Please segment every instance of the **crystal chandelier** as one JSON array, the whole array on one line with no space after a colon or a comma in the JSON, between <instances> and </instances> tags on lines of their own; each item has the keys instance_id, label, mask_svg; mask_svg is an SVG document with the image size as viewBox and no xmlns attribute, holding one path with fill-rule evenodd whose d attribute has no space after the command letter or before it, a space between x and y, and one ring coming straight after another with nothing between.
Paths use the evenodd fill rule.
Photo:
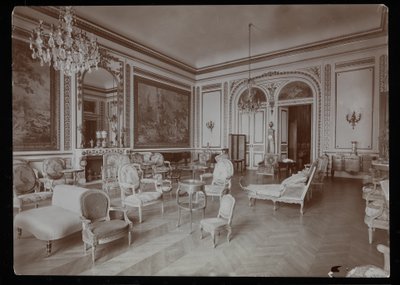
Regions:
<instances>
[{"instance_id":1,"label":"crystal chandelier","mask_svg":"<svg viewBox=\"0 0 400 285\"><path fill-rule=\"evenodd\" d=\"M251 113L256 112L260 109L261 105L261 104L260 100L257 100L255 94L256 96L256 91L253 87L254 85L254 81L251 77L251 27L254 24L250 23L249 24L248 28L249 30L249 34L248 43L249 47L248 66L248 78L246 84L247 82L247 94L246 99L242 98L244 94L241 97L241 99L238 104L239 111L243 113Z\"/></svg>"},{"instance_id":2,"label":"crystal chandelier","mask_svg":"<svg viewBox=\"0 0 400 285\"><path fill-rule=\"evenodd\" d=\"M45 34L42 25L44 21L40 20L39 25L32 31L30 39L30 48L32 51L32 59L38 58L42 66L46 63L53 66L56 71L63 71L66 76L71 76L80 71L83 73L86 69L90 72L93 67L97 68L100 59L100 55L96 39L92 36L89 38L87 34L74 28L75 19L73 10L71 6L68 6L60 10L59 23L55 31L52 24L49 34Z\"/></svg>"}]
</instances>

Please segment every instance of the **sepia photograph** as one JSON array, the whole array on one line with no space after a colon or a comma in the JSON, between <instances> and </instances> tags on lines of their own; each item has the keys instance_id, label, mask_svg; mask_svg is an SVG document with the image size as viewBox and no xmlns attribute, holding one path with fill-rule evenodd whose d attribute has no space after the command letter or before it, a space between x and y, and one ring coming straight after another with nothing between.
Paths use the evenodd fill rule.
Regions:
<instances>
[{"instance_id":1,"label":"sepia photograph","mask_svg":"<svg viewBox=\"0 0 400 285\"><path fill-rule=\"evenodd\" d=\"M158 277L183 279L195 284L195 278L222 277L237 283L245 277L251 281L268 282L269 278L316 278L322 281L337 278L343 282L390 283L399 263L393 263L393 217L390 212L389 89L389 7L383 4L179 5L120 5L32 6L28 3L13 7L11 14L12 198L10 193L12 254L11 261L14 278L101 277L105 285L117 277L133 284L142 277Z\"/></svg>"}]
</instances>

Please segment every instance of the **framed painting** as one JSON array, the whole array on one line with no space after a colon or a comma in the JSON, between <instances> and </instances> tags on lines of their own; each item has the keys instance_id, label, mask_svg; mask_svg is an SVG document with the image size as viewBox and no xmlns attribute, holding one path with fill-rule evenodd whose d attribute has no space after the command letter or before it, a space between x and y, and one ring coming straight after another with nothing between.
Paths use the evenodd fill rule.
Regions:
<instances>
[{"instance_id":1,"label":"framed painting","mask_svg":"<svg viewBox=\"0 0 400 285\"><path fill-rule=\"evenodd\" d=\"M13 151L42 151L55 150L59 149L59 139L58 135L59 125L59 97L56 93L56 71L47 65L41 66L39 60L32 58L28 43L23 41L13 39L12 44L12 117L13 139Z\"/></svg>"},{"instance_id":2,"label":"framed painting","mask_svg":"<svg viewBox=\"0 0 400 285\"><path fill-rule=\"evenodd\" d=\"M134 122L134 144L135 148L159 148L190 147L190 92L151 80L136 76L134 78L134 109L135 113Z\"/></svg>"}]
</instances>

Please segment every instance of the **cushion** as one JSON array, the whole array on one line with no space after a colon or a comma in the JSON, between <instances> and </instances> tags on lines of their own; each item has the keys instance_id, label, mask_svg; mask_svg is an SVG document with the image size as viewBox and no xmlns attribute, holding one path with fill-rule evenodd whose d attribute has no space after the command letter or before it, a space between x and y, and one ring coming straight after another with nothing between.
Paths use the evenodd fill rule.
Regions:
<instances>
[{"instance_id":1,"label":"cushion","mask_svg":"<svg viewBox=\"0 0 400 285\"><path fill-rule=\"evenodd\" d=\"M53 191L52 206L58 206L65 209L73 212L76 214L81 215L80 197L84 192L88 191L88 189L72 185L56 185Z\"/></svg>"},{"instance_id":2,"label":"cushion","mask_svg":"<svg viewBox=\"0 0 400 285\"><path fill-rule=\"evenodd\" d=\"M282 195L283 191L280 184L249 184L246 188L253 192L257 195L262 195L266 196L279 197Z\"/></svg>"},{"instance_id":3,"label":"cushion","mask_svg":"<svg viewBox=\"0 0 400 285\"><path fill-rule=\"evenodd\" d=\"M157 200L161 198L162 194L163 193L157 192L142 192L144 193L139 193L134 195L128 196L125 200L126 202L133 201L137 199L139 199L144 203L145 203Z\"/></svg>"},{"instance_id":4,"label":"cushion","mask_svg":"<svg viewBox=\"0 0 400 285\"><path fill-rule=\"evenodd\" d=\"M37 203L45 200L49 200L52 198L53 194L53 192L49 192L49 191L47 192L42 192L32 193L21 195L18 196L18 198L23 204L32 203Z\"/></svg>"},{"instance_id":5,"label":"cushion","mask_svg":"<svg viewBox=\"0 0 400 285\"><path fill-rule=\"evenodd\" d=\"M91 231L95 234L97 239L106 238L112 235L115 235L120 233L127 232L128 226L129 226L125 221L121 220L112 220L108 221L101 221L92 223L90 226Z\"/></svg>"},{"instance_id":6,"label":"cushion","mask_svg":"<svg viewBox=\"0 0 400 285\"><path fill-rule=\"evenodd\" d=\"M307 182L308 176L301 172L300 173L294 174L291 176L285 179L281 182L281 186L282 190L288 185L298 184L305 183Z\"/></svg>"},{"instance_id":7,"label":"cushion","mask_svg":"<svg viewBox=\"0 0 400 285\"><path fill-rule=\"evenodd\" d=\"M81 230L82 228L82 223L79 215L75 213L58 206L47 206L45 207L37 208L24 211L17 214L14 220L15 226L31 233L37 238L41 240L55 240L66 236Z\"/></svg>"},{"instance_id":8,"label":"cushion","mask_svg":"<svg viewBox=\"0 0 400 285\"><path fill-rule=\"evenodd\" d=\"M218 218L207 218L201 220L200 223L206 230L213 230L219 227L227 225L227 221L226 219Z\"/></svg>"},{"instance_id":9,"label":"cushion","mask_svg":"<svg viewBox=\"0 0 400 285\"><path fill-rule=\"evenodd\" d=\"M373 265L365 265L367 266L362 266L356 267L350 270L346 276L347 277L383 277L381 278L389 277L389 272L386 271L380 268Z\"/></svg>"}]
</instances>

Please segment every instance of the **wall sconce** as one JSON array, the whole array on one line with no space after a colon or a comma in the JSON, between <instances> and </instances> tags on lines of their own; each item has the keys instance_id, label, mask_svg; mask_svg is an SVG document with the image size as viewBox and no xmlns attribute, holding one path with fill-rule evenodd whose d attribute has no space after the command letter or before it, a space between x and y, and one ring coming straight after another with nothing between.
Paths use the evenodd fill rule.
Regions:
<instances>
[{"instance_id":1,"label":"wall sconce","mask_svg":"<svg viewBox=\"0 0 400 285\"><path fill-rule=\"evenodd\" d=\"M215 123L211 120L207 122L206 123L206 127L212 132L213 127L214 129Z\"/></svg>"},{"instance_id":2,"label":"wall sconce","mask_svg":"<svg viewBox=\"0 0 400 285\"><path fill-rule=\"evenodd\" d=\"M351 124L353 130L354 128L354 127L361 119L361 113L356 113L356 111L353 111L351 115L349 114L346 115L346 119L349 124Z\"/></svg>"}]
</instances>

